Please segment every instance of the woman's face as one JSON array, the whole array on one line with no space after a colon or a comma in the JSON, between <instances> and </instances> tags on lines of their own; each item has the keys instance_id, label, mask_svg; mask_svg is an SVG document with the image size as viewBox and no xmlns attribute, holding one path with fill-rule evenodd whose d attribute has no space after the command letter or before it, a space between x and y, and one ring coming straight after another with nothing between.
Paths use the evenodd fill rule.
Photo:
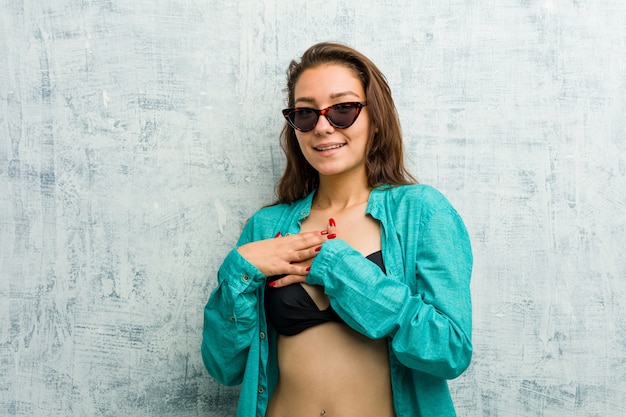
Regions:
<instances>
[{"instance_id":1,"label":"woman's face","mask_svg":"<svg viewBox=\"0 0 626 417\"><path fill-rule=\"evenodd\" d=\"M306 132L295 131L296 135L302 153L311 166L318 171L320 176L353 175L366 175L365 166L366 145L369 137L370 119L366 105L361 111L355 122L350 127L342 129L333 127L325 116L320 116L313 130ZM337 64L327 64L305 70L300 76L294 87L294 106L321 109L340 103L366 101L365 93L360 79L347 67Z\"/></svg>"}]
</instances>

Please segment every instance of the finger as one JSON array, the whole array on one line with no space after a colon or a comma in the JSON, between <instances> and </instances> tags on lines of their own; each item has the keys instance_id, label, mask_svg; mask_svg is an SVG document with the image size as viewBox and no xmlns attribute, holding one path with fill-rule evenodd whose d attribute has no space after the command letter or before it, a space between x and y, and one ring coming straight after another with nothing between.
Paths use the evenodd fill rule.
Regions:
<instances>
[{"instance_id":1,"label":"finger","mask_svg":"<svg viewBox=\"0 0 626 417\"><path fill-rule=\"evenodd\" d=\"M303 263L301 264L292 264L290 267L290 272L280 275L273 281L269 283L269 286L273 288L278 288L301 282L306 282L306 277L311 268L309 263Z\"/></svg>"},{"instance_id":2,"label":"finger","mask_svg":"<svg viewBox=\"0 0 626 417\"><path fill-rule=\"evenodd\" d=\"M323 242L316 246L293 252L292 254L292 258L290 262L297 263L305 261L310 260L316 256L321 251ZM324 236L324 241L335 239L337 237L336 234L328 234Z\"/></svg>"},{"instance_id":3,"label":"finger","mask_svg":"<svg viewBox=\"0 0 626 417\"><path fill-rule=\"evenodd\" d=\"M300 275L290 274L292 275L287 275L269 283L270 287L275 288L279 288L283 287L297 283L306 283L306 275Z\"/></svg>"},{"instance_id":4,"label":"finger","mask_svg":"<svg viewBox=\"0 0 626 417\"><path fill-rule=\"evenodd\" d=\"M291 255L290 263L299 263L310 259L316 256L321 249L321 245L314 248L310 248L293 252L292 257Z\"/></svg>"},{"instance_id":5,"label":"finger","mask_svg":"<svg viewBox=\"0 0 626 417\"><path fill-rule=\"evenodd\" d=\"M286 236L282 239L282 243L287 246L296 251L309 249L314 248L320 245L328 239L328 233L325 231L315 231L313 232L307 232Z\"/></svg>"}]
</instances>

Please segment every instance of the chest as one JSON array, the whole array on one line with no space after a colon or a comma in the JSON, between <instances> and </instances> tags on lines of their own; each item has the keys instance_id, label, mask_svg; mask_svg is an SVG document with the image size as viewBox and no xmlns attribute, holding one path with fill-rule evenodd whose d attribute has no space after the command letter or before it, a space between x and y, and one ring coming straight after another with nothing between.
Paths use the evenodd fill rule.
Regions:
<instances>
[{"instance_id":1,"label":"chest","mask_svg":"<svg viewBox=\"0 0 626 417\"><path fill-rule=\"evenodd\" d=\"M328 230L347 242L351 246L365 256L381 250L381 228L379 222L369 215L365 213L365 204L344 211L322 210L311 210L310 216L301 223L301 232L321 230ZM329 228L329 218L335 221L336 227L331 230Z\"/></svg>"}]
</instances>

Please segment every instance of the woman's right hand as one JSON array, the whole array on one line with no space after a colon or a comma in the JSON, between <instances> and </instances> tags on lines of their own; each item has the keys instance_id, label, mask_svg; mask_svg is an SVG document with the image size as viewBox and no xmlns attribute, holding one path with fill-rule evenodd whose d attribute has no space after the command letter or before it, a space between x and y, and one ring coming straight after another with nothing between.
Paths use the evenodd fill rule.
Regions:
<instances>
[{"instance_id":1,"label":"woman's right hand","mask_svg":"<svg viewBox=\"0 0 626 417\"><path fill-rule=\"evenodd\" d=\"M278 237L248 243L237 248L238 252L249 262L257 267L266 277L280 275L287 275L306 276L312 261L319 251L323 242L335 236L325 231L314 231L285 236L276 235Z\"/></svg>"}]
</instances>

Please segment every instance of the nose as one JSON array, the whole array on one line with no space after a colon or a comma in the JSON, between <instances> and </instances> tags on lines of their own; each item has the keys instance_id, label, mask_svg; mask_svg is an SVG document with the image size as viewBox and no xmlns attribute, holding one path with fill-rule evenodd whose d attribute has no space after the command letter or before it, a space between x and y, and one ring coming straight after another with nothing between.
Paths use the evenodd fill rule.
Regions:
<instances>
[{"instance_id":1,"label":"nose","mask_svg":"<svg viewBox=\"0 0 626 417\"><path fill-rule=\"evenodd\" d=\"M331 133L334 131L334 127L332 126L328 120L326 115L325 114L321 114L318 119L314 128L315 133L318 135L324 133Z\"/></svg>"}]
</instances>

